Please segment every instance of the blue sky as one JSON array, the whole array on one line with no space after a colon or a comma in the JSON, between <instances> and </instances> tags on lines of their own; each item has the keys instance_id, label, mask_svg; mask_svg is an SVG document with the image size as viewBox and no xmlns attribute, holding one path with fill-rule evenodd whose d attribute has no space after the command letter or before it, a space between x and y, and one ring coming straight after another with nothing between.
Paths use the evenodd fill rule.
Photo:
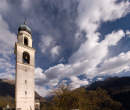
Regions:
<instances>
[{"instance_id":1,"label":"blue sky","mask_svg":"<svg viewBox=\"0 0 130 110\"><path fill-rule=\"evenodd\" d=\"M107 77L114 76L130 76L130 21L130 0L0 0L0 61L0 78L14 79L15 73L15 66L14 45L17 40L17 32L19 25L23 23L26 17L29 26L32 30L33 46L36 50L36 65L35 74L36 90L39 94L43 96L47 96L55 87L62 83L69 84L72 89L77 88L81 86L87 85L93 81L97 80L101 80Z\"/></svg>"}]
</instances>

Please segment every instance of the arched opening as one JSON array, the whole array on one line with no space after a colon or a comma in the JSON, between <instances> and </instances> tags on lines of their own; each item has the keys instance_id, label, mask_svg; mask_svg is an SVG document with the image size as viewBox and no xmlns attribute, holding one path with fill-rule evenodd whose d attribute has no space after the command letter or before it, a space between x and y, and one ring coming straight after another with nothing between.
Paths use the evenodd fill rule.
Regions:
<instances>
[{"instance_id":1,"label":"arched opening","mask_svg":"<svg viewBox=\"0 0 130 110\"><path fill-rule=\"evenodd\" d=\"M26 37L24 37L24 45L28 46L28 38Z\"/></svg>"},{"instance_id":2,"label":"arched opening","mask_svg":"<svg viewBox=\"0 0 130 110\"><path fill-rule=\"evenodd\" d=\"M25 84L27 84L27 80L25 80Z\"/></svg>"},{"instance_id":3,"label":"arched opening","mask_svg":"<svg viewBox=\"0 0 130 110\"><path fill-rule=\"evenodd\" d=\"M30 57L29 53L25 52L23 52L23 63L28 64L30 63Z\"/></svg>"},{"instance_id":4,"label":"arched opening","mask_svg":"<svg viewBox=\"0 0 130 110\"><path fill-rule=\"evenodd\" d=\"M25 91L25 95L27 95L27 91Z\"/></svg>"}]
</instances>

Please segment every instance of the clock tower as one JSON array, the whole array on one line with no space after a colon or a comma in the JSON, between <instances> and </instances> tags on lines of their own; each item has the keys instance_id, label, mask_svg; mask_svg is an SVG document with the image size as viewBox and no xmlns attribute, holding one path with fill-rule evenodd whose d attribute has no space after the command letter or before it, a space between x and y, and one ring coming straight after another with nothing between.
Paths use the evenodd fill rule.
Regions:
<instances>
[{"instance_id":1,"label":"clock tower","mask_svg":"<svg viewBox=\"0 0 130 110\"><path fill-rule=\"evenodd\" d=\"M18 30L17 41L15 44L15 48L16 62L16 69L15 86L15 98L16 110L33 110L35 109L34 105L35 101L34 83L34 79L35 63L35 50L36 49L32 48L32 41L31 30L24 22L24 24L19 26Z\"/></svg>"}]
</instances>

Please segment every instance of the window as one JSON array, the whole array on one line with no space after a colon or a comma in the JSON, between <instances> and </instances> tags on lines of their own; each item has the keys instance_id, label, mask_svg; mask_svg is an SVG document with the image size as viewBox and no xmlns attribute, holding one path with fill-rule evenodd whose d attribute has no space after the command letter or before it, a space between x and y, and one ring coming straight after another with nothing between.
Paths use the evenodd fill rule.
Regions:
<instances>
[{"instance_id":1,"label":"window","mask_svg":"<svg viewBox=\"0 0 130 110\"><path fill-rule=\"evenodd\" d=\"M28 64L30 63L30 57L29 53L25 52L23 52L23 63Z\"/></svg>"},{"instance_id":2,"label":"window","mask_svg":"<svg viewBox=\"0 0 130 110\"><path fill-rule=\"evenodd\" d=\"M25 95L27 95L27 91L25 91Z\"/></svg>"},{"instance_id":3,"label":"window","mask_svg":"<svg viewBox=\"0 0 130 110\"><path fill-rule=\"evenodd\" d=\"M28 38L26 37L24 37L24 45L28 46Z\"/></svg>"},{"instance_id":4,"label":"window","mask_svg":"<svg viewBox=\"0 0 130 110\"><path fill-rule=\"evenodd\" d=\"M27 84L27 80L25 80L25 84Z\"/></svg>"}]
</instances>

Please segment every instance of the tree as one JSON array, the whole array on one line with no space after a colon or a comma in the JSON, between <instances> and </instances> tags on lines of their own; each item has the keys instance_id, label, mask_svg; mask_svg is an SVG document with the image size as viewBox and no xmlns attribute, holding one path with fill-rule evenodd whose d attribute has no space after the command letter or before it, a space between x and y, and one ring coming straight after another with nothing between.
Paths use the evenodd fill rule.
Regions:
<instances>
[{"instance_id":1,"label":"tree","mask_svg":"<svg viewBox=\"0 0 130 110\"><path fill-rule=\"evenodd\" d=\"M5 97L1 96L0 97L0 107L6 107L7 103L11 108L14 108L15 107L14 100L12 97L8 96Z\"/></svg>"},{"instance_id":2,"label":"tree","mask_svg":"<svg viewBox=\"0 0 130 110\"><path fill-rule=\"evenodd\" d=\"M77 108L78 107L77 102L78 104L78 97L76 97L76 96L72 94L72 92L67 86L61 85L58 89L53 92L55 95L52 101L54 110L68 110L72 109L76 107Z\"/></svg>"},{"instance_id":3,"label":"tree","mask_svg":"<svg viewBox=\"0 0 130 110\"><path fill-rule=\"evenodd\" d=\"M74 109L87 110L122 110L122 106L119 102L115 101L108 95L106 91L100 88L96 89L97 90L86 91L86 89L85 88L81 88L71 91L69 88L69 87L63 85L61 86L52 93L54 93L54 97L52 99L49 103L49 106L46 106L44 104L43 108L45 107L46 107L46 110L70 110ZM41 109L43 110L45 109L43 109Z\"/></svg>"},{"instance_id":4,"label":"tree","mask_svg":"<svg viewBox=\"0 0 130 110\"><path fill-rule=\"evenodd\" d=\"M100 88L98 88L98 89L90 91L87 91L86 94L86 98L85 102L86 104L85 108L83 108L84 106L83 104L80 104L80 110L85 110L83 109L88 110L121 110L122 105L118 102L113 100L107 93L106 91ZM80 102L82 103L82 101Z\"/></svg>"}]
</instances>

